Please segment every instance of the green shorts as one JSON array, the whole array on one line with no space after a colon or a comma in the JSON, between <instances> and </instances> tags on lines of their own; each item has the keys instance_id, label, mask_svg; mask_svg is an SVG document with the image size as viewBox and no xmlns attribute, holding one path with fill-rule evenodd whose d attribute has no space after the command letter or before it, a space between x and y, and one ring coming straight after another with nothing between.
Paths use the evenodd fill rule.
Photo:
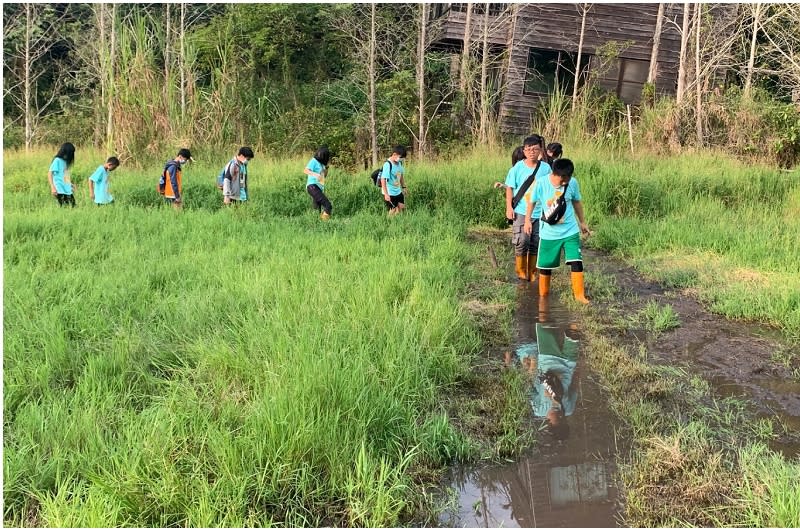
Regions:
<instances>
[{"instance_id":1,"label":"green shorts","mask_svg":"<svg viewBox=\"0 0 800 531\"><path fill-rule=\"evenodd\" d=\"M564 249L565 263L574 262L582 262L582 257L580 243L580 235L577 233L573 235L562 239L550 240L540 239L537 263L536 267L540 269L554 269L560 267L560 260L561 250Z\"/></svg>"}]
</instances>

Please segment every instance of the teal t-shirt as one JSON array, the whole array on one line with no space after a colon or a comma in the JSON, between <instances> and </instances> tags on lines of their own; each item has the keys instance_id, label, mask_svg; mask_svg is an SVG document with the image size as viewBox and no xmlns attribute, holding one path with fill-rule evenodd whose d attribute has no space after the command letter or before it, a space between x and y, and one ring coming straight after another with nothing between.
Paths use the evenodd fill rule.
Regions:
<instances>
[{"instance_id":1,"label":"teal t-shirt","mask_svg":"<svg viewBox=\"0 0 800 531\"><path fill-rule=\"evenodd\" d=\"M534 167L527 167L525 160L521 160L509 170L505 183L508 186L512 188L512 197L516 195L519 189L524 183L533 171ZM527 210L528 201L530 201L535 187L538 182L551 173L551 169L548 163L542 161L536 175L536 179L514 209L514 213L525 215ZM541 216L541 206L537 203L534 207L531 219L539 219Z\"/></svg>"},{"instance_id":2,"label":"teal t-shirt","mask_svg":"<svg viewBox=\"0 0 800 531\"><path fill-rule=\"evenodd\" d=\"M566 336L562 329L537 323L536 327L537 349L538 353L537 362L537 373L542 375L549 371L555 374L561 382L564 390L562 400L565 416L571 415L574 411L577 399L577 392L571 385L579 354L578 341ZM534 381L534 388L532 394L532 406L536 417L544 417L553 406L553 402L547 394L543 382L537 377Z\"/></svg>"},{"instance_id":3,"label":"teal t-shirt","mask_svg":"<svg viewBox=\"0 0 800 531\"><path fill-rule=\"evenodd\" d=\"M52 174L53 183L58 194L72 195L73 192L71 183L65 182L65 176L67 169L66 161L58 157L55 157L52 162L49 170Z\"/></svg>"},{"instance_id":4,"label":"teal t-shirt","mask_svg":"<svg viewBox=\"0 0 800 531\"><path fill-rule=\"evenodd\" d=\"M572 177L569 182L566 192L567 204L565 214L557 224L553 225L544 222L540 222L540 238L546 240L553 240L562 239L580 233L580 228L577 220L572 202L581 200L579 184L576 178ZM564 186L554 187L548 178L537 180L532 199L537 202L537 206L541 205L540 212L547 211L564 191Z\"/></svg>"},{"instance_id":5,"label":"teal t-shirt","mask_svg":"<svg viewBox=\"0 0 800 531\"><path fill-rule=\"evenodd\" d=\"M320 174L325 170L325 166L316 159L312 157L305 168L315 173ZM320 190L324 190L324 178L319 179L315 176L311 175L307 175L307 182L306 186L315 185L319 186Z\"/></svg>"},{"instance_id":6,"label":"teal t-shirt","mask_svg":"<svg viewBox=\"0 0 800 531\"><path fill-rule=\"evenodd\" d=\"M396 196L401 194L402 190L400 176L405 173L402 161L392 162L387 160L384 164L382 169L381 178L387 181L387 191L390 196Z\"/></svg>"},{"instance_id":7,"label":"teal t-shirt","mask_svg":"<svg viewBox=\"0 0 800 531\"><path fill-rule=\"evenodd\" d=\"M90 177L90 179L94 184L94 201L98 204L107 204L113 202L113 197L109 192L109 173L103 165L100 165Z\"/></svg>"}]
</instances>

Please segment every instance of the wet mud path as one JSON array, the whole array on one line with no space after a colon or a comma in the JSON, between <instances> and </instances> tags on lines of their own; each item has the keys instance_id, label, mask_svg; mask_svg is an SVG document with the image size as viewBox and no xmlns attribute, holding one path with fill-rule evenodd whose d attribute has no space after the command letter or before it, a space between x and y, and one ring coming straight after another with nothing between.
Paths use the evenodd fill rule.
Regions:
<instances>
[{"instance_id":1,"label":"wet mud path","mask_svg":"<svg viewBox=\"0 0 800 531\"><path fill-rule=\"evenodd\" d=\"M619 507L615 482L615 457L619 452L612 415L607 408L599 386L595 383L581 355L581 335L576 321L554 296L540 302L535 284L518 284L518 304L515 319L514 344L506 351L497 351L505 364L525 373L532 413L539 429L535 450L512 463L483 465L453 469L446 481L457 496L457 505L440 516L440 525L453 527L615 527Z\"/></svg>"},{"instance_id":2,"label":"wet mud path","mask_svg":"<svg viewBox=\"0 0 800 531\"><path fill-rule=\"evenodd\" d=\"M797 369L779 362L774 355L792 348L782 341L778 331L764 326L730 320L711 313L692 297L680 291L669 291L643 278L635 269L619 260L596 251L586 250L587 262L591 268L614 277L619 290L617 300L632 314L642 309L650 301L672 306L680 321L679 326L656 337L644 330L633 328L617 327L619 335L614 341L644 343L653 362L678 365L707 380L717 395L728 397L734 396L745 399L751 404L755 415L776 420L786 429L771 445L773 450L779 451L789 458L800 456L800 382L792 370Z\"/></svg>"},{"instance_id":3,"label":"wet mud path","mask_svg":"<svg viewBox=\"0 0 800 531\"><path fill-rule=\"evenodd\" d=\"M628 447L617 427L618 423L581 353L580 321L559 302L557 293L552 293L544 307L540 302L535 284L517 284L517 308L514 319L514 343L505 351L500 349L493 355L526 374L534 426L538 429L536 446L513 462L502 464L481 464L453 468L445 481L458 501L439 516L439 525L451 527L616 527L621 521L623 501L616 485L616 466L627 457ZM604 321L615 343L644 346L652 363L678 366L706 380L715 396L744 398L753 416L769 418L781 426L770 446L790 459L800 457L800 356L794 358L794 365L782 363L780 352L793 354L778 330L756 324L733 321L709 312L687 292L665 289L622 261L590 249L584 249L588 267L613 278L618 290L612 303L594 302L592 318ZM540 380L553 344L561 357L572 349L575 361L565 395L572 397L558 403L559 414L548 409L548 393L543 394ZM625 318L640 311L653 302L672 307L681 325L660 335L626 323ZM554 427L553 418L561 418Z\"/></svg>"}]
</instances>

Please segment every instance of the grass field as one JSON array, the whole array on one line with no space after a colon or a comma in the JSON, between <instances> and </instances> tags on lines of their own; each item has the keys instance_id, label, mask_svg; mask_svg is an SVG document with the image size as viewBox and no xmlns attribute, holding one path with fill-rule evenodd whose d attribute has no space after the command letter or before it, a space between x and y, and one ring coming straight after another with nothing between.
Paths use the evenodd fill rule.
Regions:
<instances>
[{"instance_id":1,"label":"grass field","mask_svg":"<svg viewBox=\"0 0 800 531\"><path fill-rule=\"evenodd\" d=\"M402 524L422 501L411 480L414 469L468 457L469 445L442 411L443 398L464 378L483 341L478 326L462 307L465 290L476 274L470 265L481 250L467 240L467 228L477 224L503 226L502 197L490 184L505 177L508 156L475 152L457 161L409 165L409 215L387 220L378 190L368 183L368 172L352 175L332 169L326 191L334 204L333 220L322 224L310 209L301 169L307 160L270 160L257 156L251 165L251 202L237 209L223 209L213 180L223 163L197 163L185 169L185 211L178 213L161 206L154 190L160 167L139 170L124 165L112 175L113 207L91 206L84 180L103 159L79 149L73 175L79 208L59 209L48 191L46 173L52 150L26 155L6 151L4 163L4 522L11 526L387 526ZM624 255L662 282L691 289L723 314L778 324L790 338L800 334L800 245L800 189L787 175L705 155L677 159L623 158L591 148L568 150L576 164L595 246Z\"/></svg>"}]
</instances>

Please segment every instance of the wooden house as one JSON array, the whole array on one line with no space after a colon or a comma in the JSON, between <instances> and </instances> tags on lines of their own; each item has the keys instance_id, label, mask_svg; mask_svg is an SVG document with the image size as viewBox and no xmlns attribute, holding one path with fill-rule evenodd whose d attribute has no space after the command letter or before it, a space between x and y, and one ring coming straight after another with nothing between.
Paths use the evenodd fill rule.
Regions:
<instances>
[{"instance_id":1,"label":"wooden house","mask_svg":"<svg viewBox=\"0 0 800 531\"><path fill-rule=\"evenodd\" d=\"M659 4L655 3L619 4L564 4L558 3L514 4L445 3L433 5L431 28L434 46L460 54L466 37L476 47L482 50L484 38L493 57L505 57L504 61L495 61L492 81L500 94L498 109L501 130L508 133L523 134L529 131L537 106L558 87L568 95L572 94L582 23L584 23L580 84L590 75L595 84L615 94L625 103L635 103L640 100L649 70ZM655 83L657 93L670 94L676 91L681 40L679 31L682 21L683 4L669 4L665 5L662 22ZM465 35L468 16L469 20L469 34ZM587 8L584 20L583 7Z\"/></svg>"}]
</instances>

